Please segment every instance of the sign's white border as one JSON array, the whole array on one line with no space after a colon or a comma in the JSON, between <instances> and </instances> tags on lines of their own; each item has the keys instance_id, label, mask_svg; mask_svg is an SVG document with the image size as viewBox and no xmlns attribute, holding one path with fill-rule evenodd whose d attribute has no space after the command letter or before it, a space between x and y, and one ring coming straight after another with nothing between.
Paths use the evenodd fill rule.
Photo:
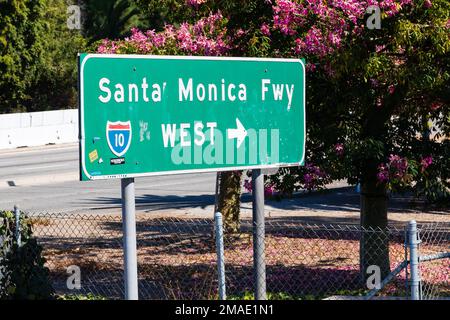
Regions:
<instances>
[{"instance_id":1,"label":"sign's white border","mask_svg":"<svg viewBox=\"0 0 450 320\"><path fill-rule=\"evenodd\" d=\"M85 146L84 123L84 64L91 58L114 58L139 59L194 60L223 60L246 61L266 61L279 62L300 63L303 69L303 97L304 131L304 136L306 140L306 113L305 105L306 87L305 88L306 77L305 66L302 60L298 59L274 58L238 57L180 56L148 55L122 54L87 54L84 58L80 65L79 84L80 95L79 96L79 107L80 117L79 122L80 126L79 131L79 138L81 167L86 177L91 180L98 180L136 177L191 173L229 171L235 170L258 169L267 169L283 167L298 166L304 162L306 141L303 145L302 159L297 163L280 163L269 165L241 166L233 167L214 168L166 171L130 174L106 175L91 176L87 171L85 165ZM80 53L78 57L80 60ZM80 180L82 179L80 174Z\"/></svg>"}]
</instances>

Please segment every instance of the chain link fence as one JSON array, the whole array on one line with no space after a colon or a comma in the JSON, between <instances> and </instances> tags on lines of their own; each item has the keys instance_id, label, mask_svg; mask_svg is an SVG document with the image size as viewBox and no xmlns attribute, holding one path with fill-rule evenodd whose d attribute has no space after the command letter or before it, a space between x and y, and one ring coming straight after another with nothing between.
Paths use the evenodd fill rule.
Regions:
<instances>
[{"instance_id":1,"label":"chain link fence","mask_svg":"<svg viewBox=\"0 0 450 320\"><path fill-rule=\"evenodd\" d=\"M425 300L433 300L438 299L444 296L450 297L450 224L445 224L434 223L432 224L426 224L419 226L419 250L422 261L419 266L421 278L421 286L420 290L421 298ZM441 270L447 270L443 273Z\"/></svg>"},{"instance_id":2,"label":"chain link fence","mask_svg":"<svg viewBox=\"0 0 450 320\"><path fill-rule=\"evenodd\" d=\"M362 272L372 265L379 265L382 279L407 259L405 248L405 231L403 226L390 226L384 229L369 229L349 224L308 224L295 217L267 218L265 237L266 288L269 299L321 299L337 296L365 296L369 291L367 284L372 273ZM121 215L92 213L88 214L34 214L29 216L35 236L44 249L43 253L53 287L58 295L77 294L91 294L112 299L122 299L124 295L123 278L122 227ZM146 214L137 214L137 238L139 293L139 299L218 299L218 282L216 244L213 219L191 219L156 217ZM242 219L239 234L224 234L225 281L228 299L252 298L255 284L253 273L253 236L252 220ZM420 268L422 279L422 297L428 299L450 297L449 276L449 258L421 262ZM448 223L419 226L421 240L420 255L449 252L450 229ZM406 267L376 294L380 297L408 297L408 271ZM73 285L78 267L80 272L79 287Z\"/></svg>"},{"instance_id":3,"label":"chain link fence","mask_svg":"<svg viewBox=\"0 0 450 320\"><path fill-rule=\"evenodd\" d=\"M269 219L266 223L266 264L267 290L270 298L313 299L321 299L336 295L344 295L361 296L368 292L367 281L368 274L359 270L366 270L368 266L376 263L380 265L379 261L385 261L387 265L385 270L380 270L382 278L403 261L405 256L404 245L404 232L403 228L391 227L384 229L365 229L357 225L331 224L306 224L294 218ZM242 227L242 232L239 237L226 242L225 257L227 272L227 290L231 296L241 297L243 293L252 291L253 282L252 273L252 238L251 221L246 221ZM378 295L390 295L405 296L405 274L396 278ZM371 249L364 255L372 259L361 260L360 250L363 243Z\"/></svg>"}]
</instances>

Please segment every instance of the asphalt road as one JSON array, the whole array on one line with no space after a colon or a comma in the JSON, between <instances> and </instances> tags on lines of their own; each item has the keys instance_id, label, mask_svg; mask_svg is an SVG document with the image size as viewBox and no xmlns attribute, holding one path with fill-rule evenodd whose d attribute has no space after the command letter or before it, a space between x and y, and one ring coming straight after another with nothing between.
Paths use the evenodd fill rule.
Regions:
<instances>
[{"instance_id":1,"label":"asphalt road","mask_svg":"<svg viewBox=\"0 0 450 320\"><path fill-rule=\"evenodd\" d=\"M120 180L78 181L78 144L70 144L7 150L0 150L0 210L11 210L17 204L23 211L41 213L94 212L98 214L119 213L121 207ZM200 174L186 174L136 178L136 211L143 213L213 215L216 173L202 173ZM301 213L323 211L331 212L342 211L358 212L359 196L347 188L347 184L343 182L335 182L327 187L332 188L344 187L343 191L337 188L333 195L298 197L281 201L267 200L265 204L267 214L286 209L291 214L295 211ZM241 213L251 215L251 196L245 193L241 202Z\"/></svg>"},{"instance_id":2,"label":"asphalt road","mask_svg":"<svg viewBox=\"0 0 450 320\"><path fill-rule=\"evenodd\" d=\"M0 210L11 209L17 204L21 209L31 212L61 212L84 211L103 209L115 209L120 208L120 180L109 180L82 182L78 181L78 144L70 144L0 151ZM136 183L136 199L137 207L152 210L203 208L214 205L215 173L203 173L137 178Z\"/></svg>"}]
</instances>

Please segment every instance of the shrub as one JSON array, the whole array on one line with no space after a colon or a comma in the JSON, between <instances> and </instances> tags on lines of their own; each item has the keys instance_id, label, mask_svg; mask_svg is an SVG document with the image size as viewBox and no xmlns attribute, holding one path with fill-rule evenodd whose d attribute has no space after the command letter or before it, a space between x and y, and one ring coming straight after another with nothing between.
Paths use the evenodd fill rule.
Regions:
<instances>
[{"instance_id":1,"label":"shrub","mask_svg":"<svg viewBox=\"0 0 450 320\"><path fill-rule=\"evenodd\" d=\"M107 298L100 295L95 295L91 293L87 293L89 294L74 294L62 295L57 298L59 300L107 300Z\"/></svg>"},{"instance_id":2,"label":"shrub","mask_svg":"<svg viewBox=\"0 0 450 320\"><path fill-rule=\"evenodd\" d=\"M30 220L23 213L20 218L21 242L20 247L15 236L16 226L14 214L10 211L0 211L0 241L1 245L0 256L0 299L50 299L53 295L53 289L49 280L49 270L44 266L45 260L42 256L42 248L32 236L32 226Z\"/></svg>"}]
</instances>

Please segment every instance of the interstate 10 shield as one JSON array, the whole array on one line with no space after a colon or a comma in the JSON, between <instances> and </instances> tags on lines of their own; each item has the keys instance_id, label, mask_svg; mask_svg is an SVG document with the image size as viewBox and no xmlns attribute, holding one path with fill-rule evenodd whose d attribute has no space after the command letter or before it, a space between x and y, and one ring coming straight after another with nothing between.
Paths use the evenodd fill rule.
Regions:
<instances>
[{"instance_id":1,"label":"interstate 10 shield","mask_svg":"<svg viewBox=\"0 0 450 320\"><path fill-rule=\"evenodd\" d=\"M109 147L112 153L119 157L123 156L127 151L130 146L132 133L130 121L123 122L119 121L113 122L107 120L106 131L106 136Z\"/></svg>"}]
</instances>

